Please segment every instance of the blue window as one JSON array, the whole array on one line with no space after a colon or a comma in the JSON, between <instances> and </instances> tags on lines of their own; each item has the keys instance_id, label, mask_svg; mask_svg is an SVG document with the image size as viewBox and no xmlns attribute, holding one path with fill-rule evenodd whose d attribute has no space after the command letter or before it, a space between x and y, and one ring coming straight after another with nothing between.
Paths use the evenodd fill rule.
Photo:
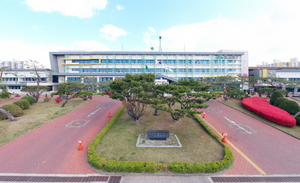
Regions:
<instances>
[{"instance_id":1,"label":"blue window","mask_svg":"<svg viewBox=\"0 0 300 183\"><path fill-rule=\"evenodd\" d=\"M79 77L67 77L67 81L81 81L81 78Z\"/></svg>"},{"instance_id":2,"label":"blue window","mask_svg":"<svg viewBox=\"0 0 300 183\"><path fill-rule=\"evenodd\" d=\"M99 60L97 59L91 59L89 60L72 60L72 63L79 63L86 64L95 63L99 63Z\"/></svg>"},{"instance_id":3,"label":"blue window","mask_svg":"<svg viewBox=\"0 0 300 183\"><path fill-rule=\"evenodd\" d=\"M102 63L108 63L108 60L102 60Z\"/></svg>"},{"instance_id":4,"label":"blue window","mask_svg":"<svg viewBox=\"0 0 300 183\"><path fill-rule=\"evenodd\" d=\"M179 74L180 73L184 73L184 69L183 68L179 68L181 69L178 69Z\"/></svg>"},{"instance_id":5,"label":"blue window","mask_svg":"<svg viewBox=\"0 0 300 183\"><path fill-rule=\"evenodd\" d=\"M163 69L159 68L158 69L157 67L156 72L161 73L163 72Z\"/></svg>"},{"instance_id":6,"label":"blue window","mask_svg":"<svg viewBox=\"0 0 300 183\"><path fill-rule=\"evenodd\" d=\"M99 77L99 82L104 82L109 80L113 80L113 78L111 77Z\"/></svg>"},{"instance_id":7,"label":"blue window","mask_svg":"<svg viewBox=\"0 0 300 183\"><path fill-rule=\"evenodd\" d=\"M180 64L184 64L186 62L183 60L178 60L179 65Z\"/></svg>"}]
</instances>

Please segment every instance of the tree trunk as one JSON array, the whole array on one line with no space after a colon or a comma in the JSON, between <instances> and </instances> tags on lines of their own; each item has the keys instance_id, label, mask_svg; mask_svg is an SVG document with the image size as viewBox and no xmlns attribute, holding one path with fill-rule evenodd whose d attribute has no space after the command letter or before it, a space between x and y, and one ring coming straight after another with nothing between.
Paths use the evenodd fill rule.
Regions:
<instances>
[{"instance_id":1,"label":"tree trunk","mask_svg":"<svg viewBox=\"0 0 300 183\"><path fill-rule=\"evenodd\" d=\"M80 92L89 85L86 85L84 86L78 90L78 91L74 93L69 97L68 97L64 103L63 103L61 107L64 107L67 103L67 102L73 98L73 96Z\"/></svg>"},{"instance_id":2,"label":"tree trunk","mask_svg":"<svg viewBox=\"0 0 300 183\"><path fill-rule=\"evenodd\" d=\"M16 118L9 113L10 112L3 109L4 108L0 108L0 112L4 114L6 116L12 121L17 121L17 118Z\"/></svg>"},{"instance_id":3,"label":"tree trunk","mask_svg":"<svg viewBox=\"0 0 300 183\"><path fill-rule=\"evenodd\" d=\"M296 118L296 116L300 114L300 112L298 112L292 117Z\"/></svg>"}]
</instances>

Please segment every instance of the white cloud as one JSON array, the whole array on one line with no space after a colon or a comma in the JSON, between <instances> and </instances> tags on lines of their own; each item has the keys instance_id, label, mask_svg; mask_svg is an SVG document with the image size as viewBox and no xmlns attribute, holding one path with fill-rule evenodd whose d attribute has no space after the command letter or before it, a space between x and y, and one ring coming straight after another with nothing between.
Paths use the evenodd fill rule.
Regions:
<instances>
[{"instance_id":1,"label":"white cloud","mask_svg":"<svg viewBox=\"0 0 300 183\"><path fill-rule=\"evenodd\" d=\"M117 5L116 8L118 10L123 10L124 8L124 6L122 5Z\"/></svg>"},{"instance_id":2,"label":"white cloud","mask_svg":"<svg viewBox=\"0 0 300 183\"><path fill-rule=\"evenodd\" d=\"M144 39L143 39L147 46L147 51L148 49L148 48L152 48L153 46L154 50L158 50L159 48L159 42L157 34L156 36L156 32L155 28L151 27L150 28L149 26L148 31L146 31L144 35Z\"/></svg>"},{"instance_id":3,"label":"white cloud","mask_svg":"<svg viewBox=\"0 0 300 183\"><path fill-rule=\"evenodd\" d=\"M52 12L56 11L60 12L65 15L70 16L76 16L82 18L89 18L96 14L97 11L105 8L107 4L107 0L26 0L26 4L32 9L35 11L39 11Z\"/></svg>"},{"instance_id":4,"label":"white cloud","mask_svg":"<svg viewBox=\"0 0 300 183\"><path fill-rule=\"evenodd\" d=\"M31 60L35 60L39 62L41 64L50 68L49 52L64 50L78 50L93 51L97 50L97 51L101 50L105 51L109 49L108 48L107 46L97 41L92 40L90 41L75 41L66 46L67 45L57 45L35 44L30 44L19 41L13 40L8 40L4 41L0 41L0 51L1 59L0 61L9 61L16 60L20 61Z\"/></svg>"},{"instance_id":5,"label":"white cloud","mask_svg":"<svg viewBox=\"0 0 300 183\"><path fill-rule=\"evenodd\" d=\"M119 28L113 25L109 24L110 25L105 25L104 27L100 29L100 35L104 38L108 40L113 41L117 39L117 38L121 36L125 36L127 33L126 31L121 28Z\"/></svg>"},{"instance_id":6,"label":"white cloud","mask_svg":"<svg viewBox=\"0 0 300 183\"><path fill-rule=\"evenodd\" d=\"M263 61L271 62L278 58L288 62L290 58L299 56L298 45L300 41L295 23L300 21L300 17L298 16L291 18L287 21L273 21L270 15L260 15L249 21L234 20L224 17L222 17L204 22L192 24L175 26L167 29L161 30L160 34L162 37L162 51L197 51L201 52L206 51L212 52L222 50L220 49L241 50L245 50L249 51L249 65L254 66L261 63ZM159 44L158 43L158 38L149 36L151 31L145 34L144 42L145 40L147 47Z\"/></svg>"}]
</instances>

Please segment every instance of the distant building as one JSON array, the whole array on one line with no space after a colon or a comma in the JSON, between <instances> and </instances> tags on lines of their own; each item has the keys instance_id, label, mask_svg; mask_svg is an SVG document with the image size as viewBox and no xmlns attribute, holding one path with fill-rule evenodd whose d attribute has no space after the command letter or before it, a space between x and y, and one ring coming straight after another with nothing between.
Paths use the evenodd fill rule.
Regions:
<instances>
[{"instance_id":1,"label":"distant building","mask_svg":"<svg viewBox=\"0 0 300 183\"><path fill-rule=\"evenodd\" d=\"M21 92L21 88L25 86L35 86L36 84L36 76L33 71L35 70L31 69L26 69L24 66L24 61L0 61L0 68L6 68L4 72L2 73L1 78L0 84L3 85L7 86L8 92L12 93L16 93L20 94ZM52 76L52 71L49 69L39 69L39 72L41 77L41 81L40 85L43 86L48 86L51 91L53 87Z\"/></svg>"},{"instance_id":2,"label":"distant building","mask_svg":"<svg viewBox=\"0 0 300 183\"><path fill-rule=\"evenodd\" d=\"M138 52L116 51L95 51L91 52L79 51L62 51L49 53L50 59L51 69L40 70L42 78L41 86L49 86L51 91L56 92L59 84L69 81L79 81L83 77L93 78L98 82L103 82L109 80L113 80L117 78L123 78L128 73L133 74L148 73L152 73L156 75L156 84L167 83L183 79L196 79L209 78L221 76L248 76L248 51L221 50L217 52ZM23 61L0 61L0 67L6 67L10 68L2 75L2 80L1 84L6 85L11 93L20 93L20 89L24 86L32 85L36 85L35 76L30 69L25 69ZM84 83L88 81L83 80Z\"/></svg>"},{"instance_id":3,"label":"distant building","mask_svg":"<svg viewBox=\"0 0 300 183\"><path fill-rule=\"evenodd\" d=\"M70 52L60 51L62 52L50 52L50 57L51 69L55 71L52 76L57 77L58 84L68 81L78 81L82 76L95 78L98 82L106 81L124 77L126 73L136 74L145 73L152 73L156 74L158 80L162 79L170 81L174 81L184 79L199 79L207 77L215 77L229 75L236 76L241 75L248 76L248 55L247 51L234 51L223 50L216 52L137 52L115 51L107 51L103 52L99 51L89 52L78 51Z\"/></svg>"}]
</instances>

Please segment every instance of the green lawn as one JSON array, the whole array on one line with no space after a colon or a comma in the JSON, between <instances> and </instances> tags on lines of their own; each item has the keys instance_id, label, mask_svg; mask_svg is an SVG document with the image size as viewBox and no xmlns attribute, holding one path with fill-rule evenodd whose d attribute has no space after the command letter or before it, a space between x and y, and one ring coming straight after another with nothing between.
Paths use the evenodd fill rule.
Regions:
<instances>
[{"instance_id":1,"label":"green lawn","mask_svg":"<svg viewBox=\"0 0 300 183\"><path fill-rule=\"evenodd\" d=\"M198 122L193 119L187 118L180 119L179 122L174 123L169 113L159 111L159 116L153 116L154 110L152 107L148 106L144 116L140 118L139 122L135 122L132 118L129 117L125 109L119 118L104 137L96 149L100 157L101 157L111 160L134 161L151 161L157 163L180 162L188 162L192 163L199 162L210 162L222 160L224 151L222 145L218 142L201 127ZM183 147L179 148L177 147L173 148L141 147L136 147L137 138L139 134L146 134L147 130L168 130L177 135Z\"/></svg>"},{"instance_id":2,"label":"green lawn","mask_svg":"<svg viewBox=\"0 0 300 183\"><path fill-rule=\"evenodd\" d=\"M79 107L88 103L90 101L83 101L77 98L70 100L67 105L63 108L61 107L62 103L56 103L53 98L48 102L44 102L42 98L36 104L31 105L29 109L24 110L24 115L17 117L17 121L4 120L0 120L0 146L38 127L51 121L56 118L65 114ZM0 101L4 102L6 100L1 99Z\"/></svg>"},{"instance_id":3,"label":"green lawn","mask_svg":"<svg viewBox=\"0 0 300 183\"><path fill-rule=\"evenodd\" d=\"M295 137L300 138L300 126L296 126L291 128L292 127L287 127L279 125L273 122L271 122L261 117L253 112L246 109L241 105L241 100L239 99L228 99L227 101L221 100L223 101L219 101L222 103L237 110L254 118L269 125L282 131Z\"/></svg>"}]
</instances>

